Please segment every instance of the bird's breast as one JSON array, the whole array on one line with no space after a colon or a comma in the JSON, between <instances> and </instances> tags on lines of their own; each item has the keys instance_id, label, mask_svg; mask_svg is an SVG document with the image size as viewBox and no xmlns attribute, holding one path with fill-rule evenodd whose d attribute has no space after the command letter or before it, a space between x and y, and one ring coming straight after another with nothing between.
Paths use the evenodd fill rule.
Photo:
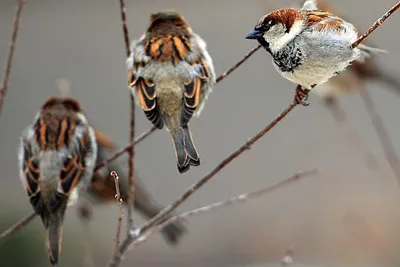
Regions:
<instances>
[{"instance_id":1,"label":"bird's breast","mask_svg":"<svg viewBox=\"0 0 400 267\"><path fill-rule=\"evenodd\" d=\"M303 53L299 47L295 46L294 42L290 42L285 48L281 50L274 53L271 53L274 63L278 69L282 72L293 72L300 67L303 63Z\"/></svg>"}]
</instances>

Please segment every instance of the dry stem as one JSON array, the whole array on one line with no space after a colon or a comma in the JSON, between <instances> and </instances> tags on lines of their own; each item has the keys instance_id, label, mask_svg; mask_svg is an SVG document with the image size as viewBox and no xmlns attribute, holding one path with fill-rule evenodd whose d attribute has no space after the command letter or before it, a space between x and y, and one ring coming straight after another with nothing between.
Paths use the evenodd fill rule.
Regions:
<instances>
[{"instance_id":1,"label":"dry stem","mask_svg":"<svg viewBox=\"0 0 400 267\"><path fill-rule=\"evenodd\" d=\"M129 187L128 210L128 216L127 229L128 233L134 226L134 217L133 213L134 201L134 193L135 189L134 176L134 149L135 141L134 143L135 125L135 103L134 96L130 93L130 104L131 108L130 122L130 141L131 147L127 149L129 156L128 162L129 166ZM126 57L130 57L130 45L128 29L126 23L126 9L124 0L120 0L120 10L122 26L126 53Z\"/></svg>"},{"instance_id":2,"label":"dry stem","mask_svg":"<svg viewBox=\"0 0 400 267\"><path fill-rule=\"evenodd\" d=\"M30 214L16 223L12 226L3 232L2 232L0 236L0 240L1 240L13 234L31 222L36 216L36 214L34 213L32 213Z\"/></svg>"},{"instance_id":3,"label":"dry stem","mask_svg":"<svg viewBox=\"0 0 400 267\"><path fill-rule=\"evenodd\" d=\"M118 251L120 244L120 237L122 225L123 211L123 201L121 197L119 183L119 178L118 174L114 171L113 171L109 174L114 178L116 193L115 197L119 206L119 214L117 226L116 236L116 240L115 255L119 252Z\"/></svg>"},{"instance_id":4,"label":"dry stem","mask_svg":"<svg viewBox=\"0 0 400 267\"><path fill-rule=\"evenodd\" d=\"M0 87L0 116L1 114L2 108L4 101L5 96L8 88L8 83L11 71L13 55L14 55L15 45L17 37L19 26L20 19L22 12L23 7L26 2L26 0L19 0L19 2L16 8L15 20L14 21L12 36L11 40L5 69L3 79L2 85Z\"/></svg>"}]
</instances>

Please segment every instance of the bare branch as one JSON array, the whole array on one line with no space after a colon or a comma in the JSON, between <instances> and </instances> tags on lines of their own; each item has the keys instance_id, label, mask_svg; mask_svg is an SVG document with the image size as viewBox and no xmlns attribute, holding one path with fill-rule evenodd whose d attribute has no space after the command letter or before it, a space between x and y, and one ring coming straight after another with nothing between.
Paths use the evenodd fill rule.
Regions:
<instances>
[{"instance_id":1,"label":"bare branch","mask_svg":"<svg viewBox=\"0 0 400 267\"><path fill-rule=\"evenodd\" d=\"M127 226L128 232L133 229L134 223L133 206L134 208L134 190L135 192L134 183L134 148L135 144L134 140L135 128L135 103L134 96L130 93L130 104L131 108L130 119L130 142L131 146L127 150L129 156L128 160L129 168L129 187L128 210L128 221ZM122 26L124 38L126 54L126 58L130 56L130 43L128 30L126 22L126 9L124 0L120 0L120 10Z\"/></svg>"},{"instance_id":2,"label":"bare branch","mask_svg":"<svg viewBox=\"0 0 400 267\"><path fill-rule=\"evenodd\" d=\"M126 22L126 9L124 0L121 0L119 1L120 5L120 11L122 26L124 38L126 53L126 57L129 57L130 55L130 43L128 30Z\"/></svg>"},{"instance_id":3,"label":"bare branch","mask_svg":"<svg viewBox=\"0 0 400 267\"><path fill-rule=\"evenodd\" d=\"M382 119L376 109L367 89L368 88L364 88L360 92L361 98L371 119L373 127L374 127L379 139L385 155L390 167L400 185L400 161L387 130Z\"/></svg>"},{"instance_id":4,"label":"bare branch","mask_svg":"<svg viewBox=\"0 0 400 267\"><path fill-rule=\"evenodd\" d=\"M396 4L383 15L377 20L376 20L374 24L364 32L364 34L359 37L352 45L353 48L357 47L360 43L364 41L368 36L380 26L384 23L384 21L388 18L396 11L400 8L400 1L398 1L397 4Z\"/></svg>"},{"instance_id":5,"label":"bare branch","mask_svg":"<svg viewBox=\"0 0 400 267\"><path fill-rule=\"evenodd\" d=\"M128 160L129 168L129 187L128 210L128 218L127 229L128 233L134 226L134 217L133 212L135 192L134 173L134 156L135 152L134 149L135 141L134 143L135 123L135 102L134 97L132 93L130 93L131 110L130 121L130 143L132 143L132 145L128 151L129 156Z\"/></svg>"},{"instance_id":6,"label":"bare branch","mask_svg":"<svg viewBox=\"0 0 400 267\"><path fill-rule=\"evenodd\" d=\"M13 234L31 222L36 216L36 214L34 213L32 213L30 214L16 223L12 226L3 232L2 232L0 236L0 240L1 240Z\"/></svg>"},{"instance_id":7,"label":"bare branch","mask_svg":"<svg viewBox=\"0 0 400 267\"><path fill-rule=\"evenodd\" d=\"M119 213L117 227L116 235L116 239L115 256L118 252L118 251L120 244L120 237L122 225L123 211L123 200L121 197L119 183L119 178L118 174L114 171L113 171L109 174L114 178L116 193L115 197L119 206Z\"/></svg>"},{"instance_id":8,"label":"bare branch","mask_svg":"<svg viewBox=\"0 0 400 267\"><path fill-rule=\"evenodd\" d=\"M316 169L303 172L299 172L288 178L272 185L263 188L252 192L242 194L225 201L216 202L216 203L198 208L190 211L185 212L181 214L170 218L166 220L154 227L150 229L133 242L132 245L136 246L146 241L150 235L160 231L168 225L177 221L185 220L190 217L199 215L221 208L245 202L251 199L260 197L264 195L274 191L278 189L293 183L303 178L309 177L317 174L318 170Z\"/></svg>"},{"instance_id":9,"label":"bare branch","mask_svg":"<svg viewBox=\"0 0 400 267\"><path fill-rule=\"evenodd\" d=\"M231 73L236 69L243 63L251 56L260 48L261 48L261 45L258 45L258 46L249 51L244 57L229 69L223 73L216 79L216 83L218 83L228 76Z\"/></svg>"},{"instance_id":10,"label":"bare branch","mask_svg":"<svg viewBox=\"0 0 400 267\"><path fill-rule=\"evenodd\" d=\"M16 10L15 18L13 28L12 36L11 40L5 69L3 79L2 85L0 87L0 115L1 113L4 100L8 87L8 83L11 71L12 63L15 47L19 26L20 19L22 12L23 7L26 2L26 0L19 0Z\"/></svg>"}]
</instances>

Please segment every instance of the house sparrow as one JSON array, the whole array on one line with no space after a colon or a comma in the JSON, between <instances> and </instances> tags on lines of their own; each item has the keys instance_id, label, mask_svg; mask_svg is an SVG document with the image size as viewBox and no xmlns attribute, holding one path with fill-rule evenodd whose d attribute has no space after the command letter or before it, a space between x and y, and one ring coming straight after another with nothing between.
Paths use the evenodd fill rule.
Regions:
<instances>
[{"instance_id":1,"label":"house sparrow","mask_svg":"<svg viewBox=\"0 0 400 267\"><path fill-rule=\"evenodd\" d=\"M306 100L309 91L316 86L325 83L330 78L340 73L352 62L356 60L361 62L367 58L373 53L382 52L381 50L362 45L352 49L352 45L357 39L357 31L352 24L328 12L318 10L315 0L306 0L301 9L287 8L274 11L262 17L253 29L246 36L247 39L256 39L266 50L272 57L274 66L283 77L297 84L298 84L294 101L298 104L309 105L302 100Z\"/></svg>"},{"instance_id":2,"label":"house sparrow","mask_svg":"<svg viewBox=\"0 0 400 267\"><path fill-rule=\"evenodd\" d=\"M36 213L40 216L47 233L46 243L51 264L56 266L61 251L62 227L66 207L76 202L79 191L90 183L96 161L97 147L93 129L89 126L78 102L71 98L52 97L45 102L36 116L32 124L23 131L20 142L19 158L20 177L29 197L31 205Z\"/></svg>"},{"instance_id":3,"label":"house sparrow","mask_svg":"<svg viewBox=\"0 0 400 267\"><path fill-rule=\"evenodd\" d=\"M83 196L91 204L99 204L116 203L115 197L116 193L114 180L110 175L110 171L116 171L119 176L119 181L120 193L124 204L128 203L127 199L129 191L128 166L126 156L121 156L104 167L95 172L91 181L91 184ZM144 185L135 172L135 208L147 218L151 218L161 211L164 207L157 203L146 189ZM98 165L112 156L118 148L110 138L94 127L98 149L97 160L97 165ZM179 240L186 230L184 226L181 222L175 222L165 227L162 232L164 238L168 243L173 245L177 244ZM80 215L88 215L86 210L80 210L85 213Z\"/></svg>"},{"instance_id":4,"label":"house sparrow","mask_svg":"<svg viewBox=\"0 0 400 267\"><path fill-rule=\"evenodd\" d=\"M390 74L388 70L384 70L377 64L375 56L372 56L363 62L355 61L344 71L328 80L327 82L318 86L315 91L329 107L337 102L337 97L348 93L363 89L364 83L368 80L375 80L383 83L389 86L389 88L394 90L398 93L400 93L400 80L396 78L394 74ZM327 0L319 0L317 1L319 9L342 16L336 10ZM364 40L365 45L369 43Z\"/></svg>"},{"instance_id":5,"label":"house sparrow","mask_svg":"<svg viewBox=\"0 0 400 267\"><path fill-rule=\"evenodd\" d=\"M132 53L127 60L128 74L128 85L147 117L157 128L162 129L164 124L172 136L177 162L177 166L180 173L188 171L190 166L200 166L200 158L193 143L193 139L188 127L188 123L193 115L199 116L204 104L215 82L215 73L212 60L206 49L206 44L200 36L194 33L185 19L177 11L162 11L150 15L150 25L140 39L133 41L131 49Z\"/></svg>"}]
</instances>

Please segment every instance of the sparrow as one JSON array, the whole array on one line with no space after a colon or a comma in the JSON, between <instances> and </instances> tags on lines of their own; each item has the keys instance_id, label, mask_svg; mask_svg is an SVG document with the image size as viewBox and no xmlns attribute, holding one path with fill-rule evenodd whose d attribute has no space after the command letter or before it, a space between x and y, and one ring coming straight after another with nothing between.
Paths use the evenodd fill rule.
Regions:
<instances>
[{"instance_id":1,"label":"sparrow","mask_svg":"<svg viewBox=\"0 0 400 267\"><path fill-rule=\"evenodd\" d=\"M215 73L212 60L207 50L206 43L200 36L193 32L188 23L181 14L176 11L161 11L150 15L150 22L146 32L137 40L132 42L131 53L127 60L128 76L128 85L148 120L160 130L165 125L172 137L177 161L178 172L183 173L189 170L190 166L200 166L200 158L193 141L193 137L189 129L188 124L193 115L199 116L215 82Z\"/></svg>"},{"instance_id":2,"label":"sparrow","mask_svg":"<svg viewBox=\"0 0 400 267\"><path fill-rule=\"evenodd\" d=\"M90 185L82 196L88 203L93 205L100 204L111 204L116 203L115 195L116 194L114 178L110 176L110 171L116 171L119 176L119 183L120 193L124 204L128 203L129 188L128 169L127 157L121 156L98 170L93 175ZM159 213L164 207L155 201L153 197L135 172L135 189L134 208L138 210L144 216L149 219ZM94 128L98 150L97 151L97 161L96 166L98 166L103 162L108 159L119 149L112 140L98 129ZM175 222L165 227L162 231L163 236L167 244L176 245L186 230L185 226L180 222ZM82 215L86 217L89 215L86 210L80 210L84 213Z\"/></svg>"},{"instance_id":3,"label":"sparrow","mask_svg":"<svg viewBox=\"0 0 400 267\"><path fill-rule=\"evenodd\" d=\"M285 78L297 84L296 92L294 100L295 104L309 105L302 100L306 100L309 91L318 85L325 83L332 77L344 71L348 65L355 61L362 62L374 53L382 52L382 50L362 45L352 49L352 45L357 39L357 30L352 24L333 14L326 11L317 10L316 0L306 0L301 9L287 8L276 10L262 17L250 32L246 36L247 39L256 39L272 57L273 64L276 70Z\"/></svg>"},{"instance_id":4,"label":"sparrow","mask_svg":"<svg viewBox=\"0 0 400 267\"><path fill-rule=\"evenodd\" d=\"M87 186L91 180L96 160L97 148L94 131L88 123L79 103L71 98L51 97L42 105L41 109L36 115L32 124L24 129L21 136L18 157L19 163L20 177L34 211L40 216L46 232L46 244L51 264L57 265L61 250L62 228L65 212L68 206L76 203L79 192Z\"/></svg>"},{"instance_id":5,"label":"sparrow","mask_svg":"<svg viewBox=\"0 0 400 267\"><path fill-rule=\"evenodd\" d=\"M376 61L376 54L372 54L370 58L366 58L364 62L355 61L344 71L328 80L326 83L320 85L315 92L321 97L325 104L329 106L337 102L337 97L352 92L363 89L364 83L370 80L375 80L383 83L387 85L396 92L400 94L400 80L397 78L387 70L383 69ZM339 13L327 0L317 0L318 6L321 10L340 15ZM365 45L369 43L364 40ZM341 14L340 16L344 18Z\"/></svg>"}]
</instances>

